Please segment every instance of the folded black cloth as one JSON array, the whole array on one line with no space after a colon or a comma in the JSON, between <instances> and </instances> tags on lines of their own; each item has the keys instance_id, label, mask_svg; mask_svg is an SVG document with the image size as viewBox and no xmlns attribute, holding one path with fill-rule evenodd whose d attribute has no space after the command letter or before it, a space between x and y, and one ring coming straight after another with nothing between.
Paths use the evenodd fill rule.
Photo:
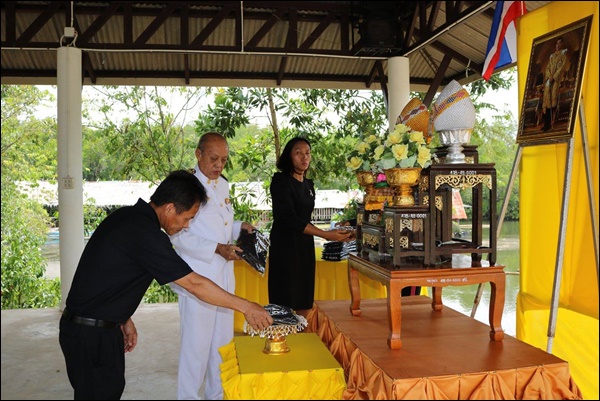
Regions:
<instances>
[{"instance_id":1,"label":"folded black cloth","mask_svg":"<svg viewBox=\"0 0 600 401\"><path fill-rule=\"evenodd\" d=\"M331 256L332 255L346 255L350 252L343 250L341 251L333 252L329 252L323 251L322 254L323 256L327 255Z\"/></svg>"},{"instance_id":2,"label":"folded black cloth","mask_svg":"<svg viewBox=\"0 0 600 401\"><path fill-rule=\"evenodd\" d=\"M251 233L242 229L236 243L238 247L242 248L243 252L237 254L252 267L262 275L265 275L267 255L270 242L268 237L257 230L255 230Z\"/></svg>"},{"instance_id":3,"label":"folded black cloth","mask_svg":"<svg viewBox=\"0 0 600 401\"><path fill-rule=\"evenodd\" d=\"M323 257L322 255L322 260L327 261L340 261L348 259L348 255L344 256L336 255L338 256L330 256L324 255Z\"/></svg>"},{"instance_id":4,"label":"folded black cloth","mask_svg":"<svg viewBox=\"0 0 600 401\"><path fill-rule=\"evenodd\" d=\"M344 248L343 243L339 242L328 242L323 245L323 249L326 250L340 250Z\"/></svg>"},{"instance_id":5,"label":"folded black cloth","mask_svg":"<svg viewBox=\"0 0 600 401\"><path fill-rule=\"evenodd\" d=\"M264 307L269 313L273 319L273 325L295 325L299 323L298 317L291 308L275 304L269 304Z\"/></svg>"},{"instance_id":6,"label":"folded black cloth","mask_svg":"<svg viewBox=\"0 0 600 401\"><path fill-rule=\"evenodd\" d=\"M326 250L339 250L352 248L356 246L356 240L351 240L353 241L343 242L338 242L334 241L328 242L323 245L323 249Z\"/></svg>"},{"instance_id":7,"label":"folded black cloth","mask_svg":"<svg viewBox=\"0 0 600 401\"><path fill-rule=\"evenodd\" d=\"M321 256L321 260L332 261L339 261L344 260L348 258L350 252L356 252L356 239L351 241L344 242L334 241L326 242L323 246L323 250Z\"/></svg>"}]
</instances>

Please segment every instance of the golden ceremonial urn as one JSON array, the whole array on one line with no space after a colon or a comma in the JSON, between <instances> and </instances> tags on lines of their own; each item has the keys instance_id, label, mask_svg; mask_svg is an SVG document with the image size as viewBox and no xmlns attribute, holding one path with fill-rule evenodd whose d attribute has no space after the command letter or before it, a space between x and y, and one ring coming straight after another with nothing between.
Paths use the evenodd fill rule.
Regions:
<instances>
[{"instance_id":1,"label":"golden ceremonial urn","mask_svg":"<svg viewBox=\"0 0 600 401\"><path fill-rule=\"evenodd\" d=\"M412 187L418 183L421 174L422 168L418 167L411 168L393 168L385 170L386 179L389 185L394 188L395 192L393 199L393 206L414 206L415 201Z\"/></svg>"},{"instance_id":2,"label":"golden ceremonial urn","mask_svg":"<svg viewBox=\"0 0 600 401\"><path fill-rule=\"evenodd\" d=\"M366 204L370 204L374 199L375 185L377 178L377 173L370 171L356 171L357 180L359 185L364 188L365 193L362 201Z\"/></svg>"},{"instance_id":3,"label":"golden ceremonial urn","mask_svg":"<svg viewBox=\"0 0 600 401\"><path fill-rule=\"evenodd\" d=\"M373 172L369 171L357 171L356 174L358 183L360 186L365 188L365 191L368 195L373 188L377 178L377 174Z\"/></svg>"}]
</instances>

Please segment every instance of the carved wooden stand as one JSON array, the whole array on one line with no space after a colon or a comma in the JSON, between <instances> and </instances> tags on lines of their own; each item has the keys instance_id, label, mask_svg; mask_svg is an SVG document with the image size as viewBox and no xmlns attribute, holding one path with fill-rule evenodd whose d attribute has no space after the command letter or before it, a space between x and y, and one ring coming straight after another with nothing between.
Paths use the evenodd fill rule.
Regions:
<instances>
[{"instance_id":1,"label":"carved wooden stand","mask_svg":"<svg viewBox=\"0 0 600 401\"><path fill-rule=\"evenodd\" d=\"M359 272L386 285L388 294L388 317L390 330L387 345L392 349L402 348L401 331L401 291L403 287L416 286L432 287L432 307L436 312L442 309L442 288L451 285L466 285L489 282L492 288L489 317L491 331L490 338L495 341L503 341L504 335L501 324L505 295L505 279L504 266L495 266L497 249L496 188L496 171L493 164L479 164L475 147L464 147L467 163L435 164L422 171L421 179L415 194L416 206L384 207L382 211L367 211L359 203L357 219L357 253L349 255L348 270L352 300L350 310L354 316L361 316L360 303ZM472 231L471 240L452 237L452 189L472 191ZM453 254L471 254L469 266L453 266ZM483 236L484 223L489 225L489 236L485 242ZM485 268L482 261L482 254L488 254ZM484 211L484 194L489 208ZM439 155L444 155L444 149L438 150Z\"/></svg>"},{"instance_id":2,"label":"carved wooden stand","mask_svg":"<svg viewBox=\"0 0 600 401\"><path fill-rule=\"evenodd\" d=\"M431 245L430 249L431 257L430 261L434 263L451 258L451 254L471 253L473 261L480 262L482 254L488 254L488 260L491 265L495 264L497 247L496 226L496 171L493 164L437 164L429 167L426 172L426 181L420 188L428 193L424 201L429 207L430 215L435 217L430 218L430 229L428 233L428 240ZM451 193L452 189L471 189L473 202L472 209L472 239L469 241L452 237L452 214ZM486 188L489 192L488 200L489 206L486 220L489 225L489 234L488 243L484 246L483 239L484 213L483 208L483 192Z\"/></svg>"},{"instance_id":3,"label":"carved wooden stand","mask_svg":"<svg viewBox=\"0 0 600 401\"><path fill-rule=\"evenodd\" d=\"M395 266L402 266L408 264L421 263L427 265L435 265L450 259L453 254L470 254L475 263L480 262L483 254L487 254L490 265L495 264L497 251L496 182L496 171L493 164L465 163L467 164L437 164L423 170L417 193L418 205L401 207L386 206L383 211L366 211L363 204L359 204L357 218L357 250L364 255L391 257ZM472 190L472 211L471 240L453 237L452 228L452 189ZM483 232L484 223L489 226L489 235L484 243ZM488 208L484 211L484 194L486 190Z\"/></svg>"},{"instance_id":4,"label":"carved wooden stand","mask_svg":"<svg viewBox=\"0 0 600 401\"><path fill-rule=\"evenodd\" d=\"M387 342L390 349L400 349L402 345L401 335L402 303L401 291L404 286L429 286L433 287L432 304L432 309L436 311L442 310L442 288L448 286L458 286L489 282L491 286L490 308L489 312L490 334L490 339L496 341L502 341L504 337L504 332L501 326L501 321L505 299L505 279L504 266L486 266L488 267L446 265L431 267L420 265L407 266L400 268L395 267L390 261L386 262L374 261L351 252L348 261L348 270L351 299L350 313L355 316L360 316L362 312L360 308L360 288L359 273L387 285L388 300L387 305L388 312L389 334Z\"/></svg>"}]
</instances>

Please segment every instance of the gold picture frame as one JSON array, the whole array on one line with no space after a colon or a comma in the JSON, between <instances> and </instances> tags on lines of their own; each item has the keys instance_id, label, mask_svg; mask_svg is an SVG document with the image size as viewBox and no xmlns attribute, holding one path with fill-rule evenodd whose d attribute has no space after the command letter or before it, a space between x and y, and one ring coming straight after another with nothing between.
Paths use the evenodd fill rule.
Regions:
<instances>
[{"instance_id":1,"label":"gold picture frame","mask_svg":"<svg viewBox=\"0 0 600 401\"><path fill-rule=\"evenodd\" d=\"M538 37L533 40L531 54L519 123L516 142L522 144L531 144L563 141L572 138L577 108L579 102L582 79L589 41L592 16L590 16Z\"/></svg>"}]
</instances>

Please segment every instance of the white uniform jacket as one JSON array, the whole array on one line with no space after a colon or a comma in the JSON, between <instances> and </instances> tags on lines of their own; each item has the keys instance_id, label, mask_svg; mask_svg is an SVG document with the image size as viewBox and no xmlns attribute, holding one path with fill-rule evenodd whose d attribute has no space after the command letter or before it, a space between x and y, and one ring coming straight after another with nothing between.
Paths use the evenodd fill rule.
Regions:
<instances>
[{"instance_id":1,"label":"white uniform jacket","mask_svg":"<svg viewBox=\"0 0 600 401\"><path fill-rule=\"evenodd\" d=\"M234 261L227 261L215 252L218 243L225 244L233 244L238 237L241 229L242 221L234 221L234 212L229 197L229 184L225 178L221 177L215 180L210 180L196 168L194 174L203 185L207 192L208 200L205 206L201 206L195 217L191 221L189 227L170 237L176 251L190 266L195 272L210 279L232 294L235 289L233 270ZM178 285L171 283L171 288L180 295L194 297L190 293Z\"/></svg>"}]
</instances>

